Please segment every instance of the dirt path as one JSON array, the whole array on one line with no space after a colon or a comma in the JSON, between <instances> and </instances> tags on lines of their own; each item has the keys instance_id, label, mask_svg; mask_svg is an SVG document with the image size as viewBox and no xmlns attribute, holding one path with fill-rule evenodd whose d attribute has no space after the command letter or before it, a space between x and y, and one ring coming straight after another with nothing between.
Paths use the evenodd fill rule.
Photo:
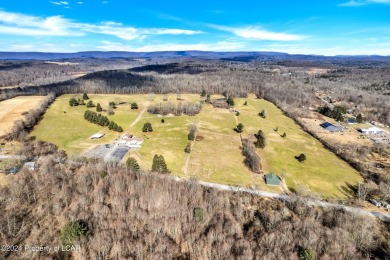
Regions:
<instances>
[{"instance_id":1,"label":"dirt path","mask_svg":"<svg viewBox=\"0 0 390 260\"><path fill-rule=\"evenodd\" d=\"M150 102L148 100L145 104L145 106L143 110L142 110L138 116L127 129L129 130L130 129L136 124L140 121L144 113L146 112L147 108L148 107Z\"/></svg>"}]
</instances>

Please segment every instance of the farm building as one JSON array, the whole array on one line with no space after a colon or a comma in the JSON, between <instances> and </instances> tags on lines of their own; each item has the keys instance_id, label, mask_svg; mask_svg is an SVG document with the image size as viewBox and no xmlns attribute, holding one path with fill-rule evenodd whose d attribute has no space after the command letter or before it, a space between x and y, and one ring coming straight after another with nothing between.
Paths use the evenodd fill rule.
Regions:
<instances>
[{"instance_id":1,"label":"farm building","mask_svg":"<svg viewBox=\"0 0 390 260\"><path fill-rule=\"evenodd\" d=\"M273 173L269 173L271 174L266 174L265 177L265 181L267 185L279 186L278 185L280 184L280 180L278 176Z\"/></svg>"},{"instance_id":2,"label":"farm building","mask_svg":"<svg viewBox=\"0 0 390 260\"><path fill-rule=\"evenodd\" d=\"M328 122L323 122L325 123L320 124L320 126L327 130L331 132L342 132L344 131L344 127L340 126L336 126Z\"/></svg>"},{"instance_id":3,"label":"farm building","mask_svg":"<svg viewBox=\"0 0 390 260\"><path fill-rule=\"evenodd\" d=\"M26 162L25 164L24 162L23 168L25 168L29 170L30 171L34 171L37 167L37 163L35 162Z\"/></svg>"},{"instance_id":4,"label":"farm building","mask_svg":"<svg viewBox=\"0 0 390 260\"><path fill-rule=\"evenodd\" d=\"M98 133L96 135L95 133L92 137L91 135L91 139L101 139L104 135L105 134Z\"/></svg>"},{"instance_id":5,"label":"farm building","mask_svg":"<svg viewBox=\"0 0 390 260\"><path fill-rule=\"evenodd\" d=\"M385 133L385 131L377 127L371 127L369 128L363 129L359 129L358 131L364 134L381 134Z\"/></svg>"},{"instance_id":6,"label":"farm building","mask_svg":"<svg viewBox=\"0 0 390 260\"><path fill-rule=\"evenodd\" d=\"M121 139L123 139L119 142L125 144L129 147L132 148L140 148L142 143L144 142L144 139L128 134L124 134Z\"/></svg>"}]
</instances>

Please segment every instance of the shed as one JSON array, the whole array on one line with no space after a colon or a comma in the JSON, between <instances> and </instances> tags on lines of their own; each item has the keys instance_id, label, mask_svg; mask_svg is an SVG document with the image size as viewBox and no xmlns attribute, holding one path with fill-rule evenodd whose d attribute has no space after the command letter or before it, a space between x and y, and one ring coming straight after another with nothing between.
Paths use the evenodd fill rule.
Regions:
<instances>
[{"instance_id":1,"label":"shed","mask_svg":"<svg viewBox=\"0 0 390 260\"><path fill-rule=\"evenodd\" d=\"M266 174L265 177L265 181L267 185L279 186L278 185L280 184L280 180L278 176L273 173L269 173L271 174Z\"/></svg>"},{"instance_id":2,"label":"shed","mask_svg":"<svg viewBox=\"0 0 390 260\"><path fill-rule=\"evenodd\" d=\"M95 133L92 137L91 135L91 139L99 139L103 137L104 135L105 134L98 133L96 135Z\"/></svg>"}]
</instances>

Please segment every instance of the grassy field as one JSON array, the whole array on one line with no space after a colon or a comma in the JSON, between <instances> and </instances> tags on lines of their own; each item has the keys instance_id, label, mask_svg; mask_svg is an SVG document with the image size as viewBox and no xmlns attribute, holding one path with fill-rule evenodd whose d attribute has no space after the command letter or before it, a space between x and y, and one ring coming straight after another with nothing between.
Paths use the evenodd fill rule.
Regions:
<instances>
[{"instance_id":1,"label":"grassy field","mask_svg":"<svg viewBox=\"0 0 390 260\"><path fill-rule=\"evenodd\" d=\"M129 156L135 157L143 169L150 170L154 154L163 155L172 174L182 176L191 177L206 181L243 186L248 186L280 192L280 188L270 187L265 185L261 174L252 174L243 163L244 159L241 153L240 144L240 135L232 130L239 121L245 126L242 138L253 138L253 134L260 129L265 133L267 140L267 145L265 149L256 149L262 160L263 169L265 173L272 172L284 177L287 185L292 190L302 190L325 197L343 198L348 196L347 184L355 184L361 180L360 176L350 166L323 147L321 143L302 130L294 121L283 115L282 111L269 102L251 97L247 99L235 99L236 107L240 112L239 117L225 109L214 108L210 105L203 105L201 113L196 116L167 116L161 117L144 112L139 120L135 120L148 105L163 102L164 95L157 95L153 101L148 101L148 95L90 95L91 100L102 105L103 109L107 108L109 101L122 102L129 102L115 109L116 115L108 117L122 126L125 131L145 139L141 149L130 152ZM39 139L53 142L69 153L79 154L97 144L107 143L117 138L118 134L105 128L97 126L83 119L84 106L69 107L68 101L72 96L80 99L81 95L65 95L58 98L47 111L43 120L34 130L31 135L35 135ZM189 124L196 124L198 128L198 134L205 139L193 143L191 155L186 154L184 150L188 142L187 137ZM154 132L146 134L142 132L142 127L145 122L151 122ZM199 102L199 95L184 95L180 96L186 101ZM98 132L107 134L101 140L91 140L90 136ZM299 163L294 157L304 152L307 156L306 162ZM138 102L139 110L134 111L130 110L130 102ZM257 115L264 108L267 112L267 118L263 119ZM177 103L176 94L171 94L167 96L171 102ZM286 139L281 136L285 131L287 135ZM165 119L165 123L161 123L161 119ZM279 131L273 131L277 126ZM243 105L246 100L248 105Z\"/></svg>"},{"instance_id":2,"label":"grassy field","mask_svg":"<svg viewBox=\"0 0 390 260\"><path fill-rule=\"evenodd\" d=\"M21 96L3 101L0 102L0 136L1 136L7 133L13 128L14 122L18 120L23 119L24 116L21 114L23 113L36 108L45 97L43 96Z\"/></svg>"},{"instance_id":3,"label":"grassy field","mask_svg":"<svg viewBox=\"0 0 390 260\"><path fill-rule=\"evenodd\" d=\"M116 132L111 131L106 127L102 127L86 121L83 117L84 113L87 109L95 112L95 108L87 108L84 106L70 107L68 102L70 98L74 97L77 99L83 95L63 95L58 98L50 107L44 116L44 119L34 129L31 135L37 137L37 139L52 142L70 154L79 154L94 145L109 142L121 135ZM135 119L138 115L139 111L142 107L138 110L130 110L130 102L138 101L142 96L116 95L88 95L94 104L100 103L103 109L107 109L110 101L118 103L123 102L129 102L122 105L118 105L114 115L108 116L105 111L101 113L119 125L125 130ZM99 140L91 140L89 137L96 133L103 133L106 135Z\"/></svg>"},{"instance_id":4,"label":"grassy field","mask_svg":"<svg viewBox=\"0 0 390 260\"><path fill-rule=\"evenodd\" d=\"M267 145L265 149L259 149L259 153L264 164L263 168L265 172L272 172L285 177L287 185L289 189L302 190L314 194L329 197L337 197L342 198L348 196L348 192L347 183L353 185L363 180L355 170L346 163L324 147L321 143L302 130L293 120L285 116L282 111L271 103L264 100L249 99L247 107L242 104L248 99L236 99L237 109L242 112L238 120L245 125L244 133L248 135L252 135L260 129L265 133L267 141ZM294 158L301 153L305 153L307 160L301 163ZM267 111L267 116L264 120L256 114L263 109ZM286 138L280 136L285 132ZM278 131L274 130L278 127Z\"/></svg>"}]
</instances>

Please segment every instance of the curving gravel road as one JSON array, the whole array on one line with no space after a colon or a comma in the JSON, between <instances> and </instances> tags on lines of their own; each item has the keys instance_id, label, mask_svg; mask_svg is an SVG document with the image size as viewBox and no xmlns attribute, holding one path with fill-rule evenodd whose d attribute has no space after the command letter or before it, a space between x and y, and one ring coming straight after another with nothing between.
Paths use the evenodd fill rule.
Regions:
<instances>
[{"instance_id":1,"label":"curving gravel road","mask_svg":"<svg viewBox=\"0 0 390 260\"><path fill-rule=\"evenodd\" d=\"M375 217L380 219L384 221L390 221L390 213L385 213L367 210L365 209L349 206L333 203L326 202L321 200L305 198L305 202L308 205L327 207L330 208L330 207L343 209L349 212L363 216L371 217ZM246 188L242 187L232 186L220 184L201 181L196 181L201 185L207 187L216 188L214 189L236 192L247 193L252 194L263 197L280 199L281 200L290 200L295 198L292 196L275 193L270 192L261 190L251 189ZM173 177L177 181L186 181L189 179L177 177Z\"/></svg>"}]
</instances>

